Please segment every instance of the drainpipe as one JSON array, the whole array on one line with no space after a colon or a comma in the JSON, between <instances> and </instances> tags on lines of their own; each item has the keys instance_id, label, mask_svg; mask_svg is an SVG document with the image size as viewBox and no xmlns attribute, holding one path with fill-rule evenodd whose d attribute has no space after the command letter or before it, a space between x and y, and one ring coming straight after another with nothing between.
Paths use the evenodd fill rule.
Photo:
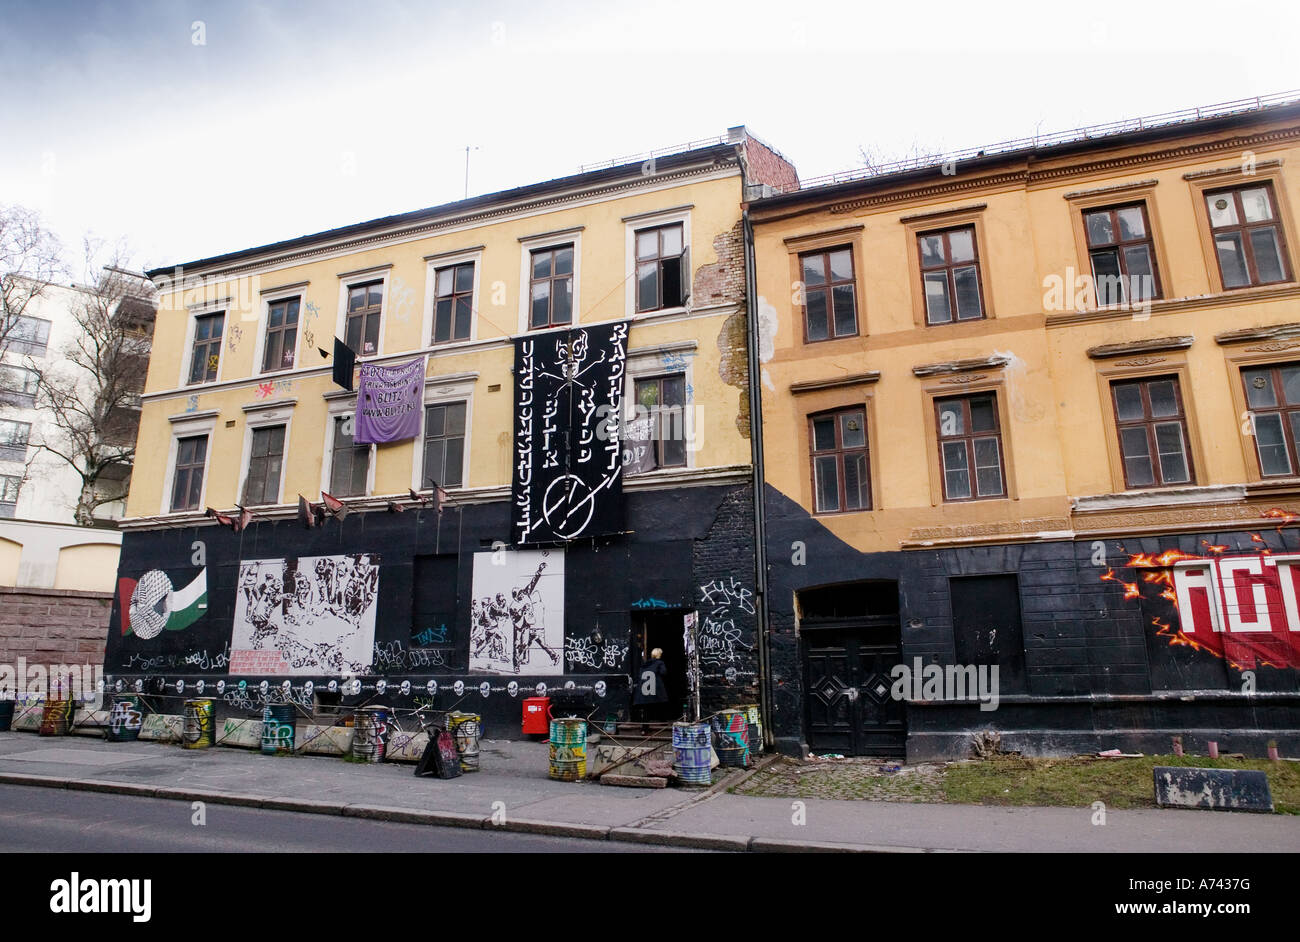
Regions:
<instances>
[{"instance_id":1,"label":"drainpipe","mask_svg":"<svg viewBox=\"0 0 1300 942\"><path fill-rule=\"evenodd\" d=\"M765 479L763 436L761 366L759 347L760 339L757 304L756 267L753 228L749 212L746 208L742 213L744 247L746 310L747 318L748 391L750 402L750 428L753 486L755 569L755 608L758 648L760 713L765 745L773 745L772 706L768 627L766 532L764 483ZM741 147L742 199L747 200L749 180L742 142Z\"/></svg>"}]
</instances>

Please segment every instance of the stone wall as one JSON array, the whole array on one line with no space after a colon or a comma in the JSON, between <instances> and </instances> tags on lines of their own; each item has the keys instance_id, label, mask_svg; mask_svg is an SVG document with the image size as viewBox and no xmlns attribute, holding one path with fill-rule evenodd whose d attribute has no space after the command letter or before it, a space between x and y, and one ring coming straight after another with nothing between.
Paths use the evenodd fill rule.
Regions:
<instances>
[{"instance_id":1,"label":"stone wall","mask_svg":"<svg viewBox=\"0 0 1300 942\"><path fill-rule=\"evenodd\" d=\"M112 593L51 589L0 587L0 663L14 664L19 657L25 657L29 663L102 665L112 600Z\"/></svg>"}]
</instances>

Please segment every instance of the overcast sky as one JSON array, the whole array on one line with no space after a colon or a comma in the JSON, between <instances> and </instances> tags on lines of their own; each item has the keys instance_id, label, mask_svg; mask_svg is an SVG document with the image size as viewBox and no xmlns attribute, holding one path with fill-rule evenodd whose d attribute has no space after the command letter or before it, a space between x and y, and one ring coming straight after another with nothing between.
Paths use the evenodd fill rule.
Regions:
<instances>
[{"instance_id":1,"label":"overcast sky","mask_svg":"<svg viewBox=\"0 0 1300 942\"><path fill-rule=\"evenodd\" d=\"M129 240L140 268L182 262L459 198L464 194L465 146L471 144L470 195L563 176L585 164L720 134L730 125L745 124L792 159L804 178L861 165L860 148L881 159L971 146L1300 87L1296 50L1300 3L1262 0L1232 25L1221 2L1006 3L656 0L527 2L210 2L171 0L71 3L0 0L0 201L37 208L68 246L85 234Z\"/></svg>"}]
</instances>

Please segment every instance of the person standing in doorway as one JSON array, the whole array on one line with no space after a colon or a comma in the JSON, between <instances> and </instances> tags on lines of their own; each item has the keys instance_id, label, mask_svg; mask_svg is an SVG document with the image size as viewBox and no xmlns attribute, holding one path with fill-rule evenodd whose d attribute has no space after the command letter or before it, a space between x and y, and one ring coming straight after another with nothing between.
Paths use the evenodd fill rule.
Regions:
<instances>
[{"instance_id":1,"label":"person standing in doorway","mask_svg":"<svg viewBox=\"0 0 1300 942\"><path fill-rule=\"evenodd\" d=\"M663 721L666 717L666 711L669 707L669 693L667 683L667 668L662 658L663 654L662 648L655 648L650 653L649 659L643 663L633 691L633 705L639 709L641 722Z\"/></svg>"}]
</instances>

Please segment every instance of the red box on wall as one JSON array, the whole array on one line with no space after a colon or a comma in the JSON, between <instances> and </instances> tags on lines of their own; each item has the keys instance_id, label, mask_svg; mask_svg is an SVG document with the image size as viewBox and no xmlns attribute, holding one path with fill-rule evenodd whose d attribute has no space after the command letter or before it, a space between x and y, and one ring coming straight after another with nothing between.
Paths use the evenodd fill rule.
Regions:
<instances>
[{"instance_id":1,"label":"red box on wall","mask_svg":"<svg viewBox=\"0 0 1300 942\"><path fill-rule=\"evenodd\" d=\"M527 734L534 734L549 735L549 697L544 697L524 698L523 705L522 733Z\"/></svg>"}]
</instances>

